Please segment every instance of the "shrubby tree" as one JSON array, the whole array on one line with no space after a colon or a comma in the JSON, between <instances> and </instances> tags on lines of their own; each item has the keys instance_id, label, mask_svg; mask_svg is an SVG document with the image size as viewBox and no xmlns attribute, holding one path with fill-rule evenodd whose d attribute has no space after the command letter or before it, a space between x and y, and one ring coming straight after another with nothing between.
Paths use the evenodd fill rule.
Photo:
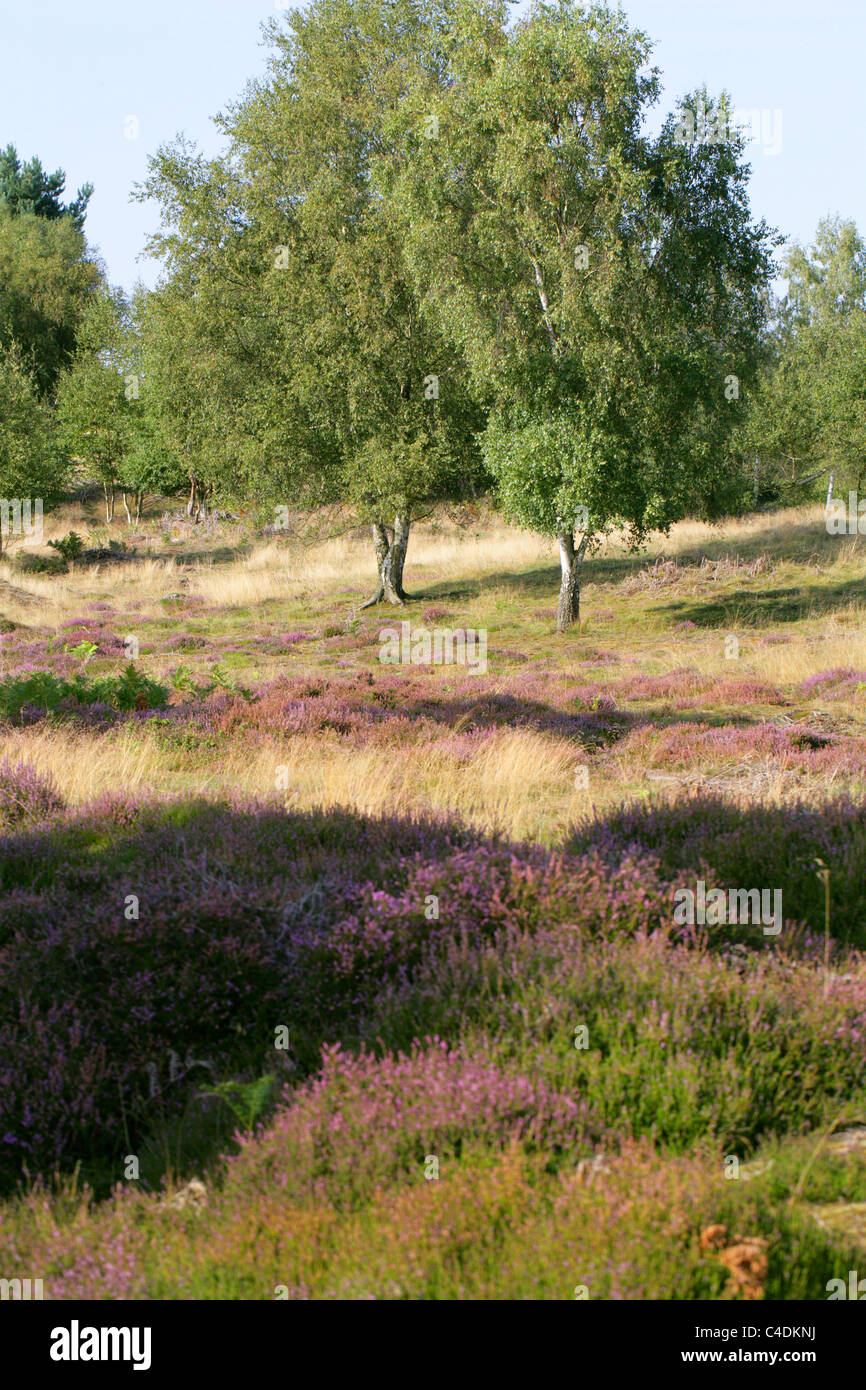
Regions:
<instances>
[{"instance_id":1,"label":"shrubby tree","mask_svg":"<svg viewBox=\"0 0 866 1390\"><path fill-rule=\"evenodd\" d=\"M157 289L140 298L137 308L140 337L141 405L145 421L134 457L142 467L149 451L152 484L159 478L170 491L186 482L189 488L188 514L204 517L214 496L233 497L237 491L237 453L243 433L242 412L243 380L239 359L227 350L221 317L204 291L179 272L175 278L163 281ZM164 450L161 464L155 451Z\"/></svg>"},{"instance_id":2,"label":"shrubby tree","mask_svg":"<svg viewBox=\"0 0 866 1390\"><path fill-rule=\"evenodd\" d=\"M15 528L29 521L33 526L37 513L37 502L45 509L57 498L65 481L62 457L57 441L52 413L45 401L40 398L32 377L27 370L19 348L0 348L0 553Z\"/></svg>"},{"instance_id":3,"label":"shrubby tree","mask_svg":"<svg viewBox=\"0 0 866 1390\"><path fill-rule=\"evenodd\" d=\"M89 255L83 235L71 217L52 219L25 210L14 213L0 206L0 347L16 344L41 396L52 397L59 374L71 360L75 350L77 332L87 306L100 281L99 267Z\"/></svg>"},{"instance_id":4,"label":"shrubby tree","mask_svg":"<svg viewBox=\"0 0 866 1390\"><path fill-rule=\"evenodd\" d=\"M646 68L650 43L618 13L562 3L538 4L514 30L480 29L463 14L463 33L448 51L448 73L435 93L419 92L404 114L415 127L425 105L438 121L438 139L420 140L399 173L408 252L423 298L465 354L475 388L491 405L482 447L507 512L522 523L558 538L562 571L557 624L565 629L579 617L579 567L588 547L612 526L625 526L636 544L651 528L665 528L687 510L719 515L735 496L735 467L725 456L742 389L756 370L773 240L768 227L749 222L742 135L701 143L682 139L683 115L699 104L723 122L729 105L696 93L669 117L655 142L641 134L641 119L658 95L658 74Z\"/></svg>"},{"instance_id":5,"label":"shrubby tree","mask_svg":"<svg viewBox=\"0 0 866 1390\"><path fill-rule=\"evenodd\" d=\"M128 307L122 292L103 286L92 298L80 327L74 359L58 384L57 413L63 440L70 453L82 460L102 485L107 523L113 520L116 491L129 441L131 383L127 380L128 324Z\"/></svg>"},{"instance_id":6,"label":"shrubby tree","mask_svg":"<svg viewBox=\"0 0 866 1390\"><path fill-rule=\"evenodd\" d=\"M163 356L153 377L148 376L148 357L144 342L146 292L140 290L131 304L121 290L103 286L91 301L80 329L75 357L59 384L57 410L63 439L70 452L84 462L103 487L107 523L113 522L117 491L121 493L129 527L139 523L145 496L174 491L183 485L185 475L164 432L159 391L162 367L170 380L175 366Z\"/></svg>"},{"instance_id":7,"label":"shrubby tree","mask_svg":"<svg viewBox=\"0 0 866 1390\"><path fill-rule=\"evenodd\" d=\"M146 496L162 496L176 492L183 486L184 475L176 456L171 452L158 421L149 410L146 401L133 401L127 432L126 451L122 460L119 484L128 523L131 528L139 524Z\"/></svg>"}]
</instances>

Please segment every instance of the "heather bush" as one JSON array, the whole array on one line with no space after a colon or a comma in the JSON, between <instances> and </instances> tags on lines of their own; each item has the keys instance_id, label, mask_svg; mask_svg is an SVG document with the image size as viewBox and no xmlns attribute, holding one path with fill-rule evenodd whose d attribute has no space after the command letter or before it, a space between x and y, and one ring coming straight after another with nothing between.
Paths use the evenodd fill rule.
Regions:
<instances>
[{"instance_id":1,"label":"heather bush","mask_svg":"<svg viewBox=\"0 0 866 1390\"><path fill-rule=\"evenodd\" d=\"M365 1029L369 1037L392 1041L413 1028L460 1036L506 1067L515 1067L586 1104L585 1133L594 1142L614 1143L644 1133L681 1151L707 1134L740 1152L750 1151L766 1135L819 1126L839 1100L866 1086L866 974L861 966L834 977L828 994L820 967L821 943L815 943L811 959L788 962L774 953L711 952L673 943L661 933L603 940L565 927L530 935L505 930L478 949L452 939L409 980L382 991ZM585 1046L577 1047L577 1028L586 1028Z\"/></svg>"},{"instance_id":2,"label":"heather bush","mask_svg":"<svg viewBox=\"0 0 866 1390\"><path fill-rule=\"evenodd\" d=\"M790 729L763 722L746 725L727 724L714 727L705 722L675 722L661 728L648 724L630 730L616 747L616 756L621 759L634 758L646 766L659 768L694 767L705 772L725 765L734 759L746 762L758 756L780 770L817 774L833 773L863 778L866 774L866 738L835 733L831 735L812 733L802 728Z\"/></svg>"},{"instance_id":3,"label":"heather bush","mask_svg":"<svg viewBox=\"0 0 866 1390\"><path fill-rule=\"evenodd\" d=\"M616 865L624 855L650 855L658 864L660 874L678 887L693 887L697 875L713 886L782 889L784 918L805 923L816 936L824 930L824 889L814 870L819 856L831 867L831 932L836 941L866 947L866 930L862 910L862 888L866 875L866 824L861 803L841 794L818 806L794 799L781 806L756 804L743 798L731 799L696 793L648 810L644 804L627 805L604 819L590 820L579 825L567 841L572 852L597 851L607 864Z\"/></svg>"},{"instance_id":4,"label":"heather bush","mask_svg":"<svg viewBox=\"0 0 866 1390\"><path fill-rule=\"evenodd\" d=\"M362 1051L360 1057L340 1052L339 1044L324 1050L320 1074L302 1090L288 1096L288 1103L265 1132L241 1141L240 1153L229 1161L224 1194L278 1190L294 1201L316 1198L341 1208L370 1198L378 1186L418 1177L429 1154L444 1163L474 1145L504 1144L514 1138L543 1151L574 1151L585 1137L586 1109L581 1103L522 1073L504 1070L481 1057L471 1058L438 1038L413 1046L411 1055L389 1055L381 1059Z\"/></svg>"},{"instance_id":5,"label":"heather bush","mask_svg":"<svg viewBox=\"0 0 866 1390\"><path fill-rule=\"evenodd\" d=\"M514 1140L506 1150L476 1148L459 1157L443 1157L438 1178L426 1182L421 1168L361 1203L334 1203L319 1189L297 1197L240 1166L230 1188L211 1187L204 1210L181 1210L156 1197L117 1186L111 1200L92 1207L86 1194L69 1188L54 1197L38 1186L9 1210L3 1241L6 1264L43 1271L47 1299L516 1299L573 1300L582 1285L590 1299L730 1299L744 1296L717 1255L700 1238L710 1225L766 1242L767 1268L759 1290L769 1299L826 1299L827 1281L855 1267L858 1256L844 1236L828 1237L800 1207L775 1204L766 1183L725 1182L722 1154L707 1150L672 1159L645 1142L625 1145L622 1154L552 1173Z\"/></svg>"},{"instance_id":6,"label":"heather bush","mask_svg":"<svg viewBox=\"0 0 866 1390\"><path fill-rule=\"evenodd\" d=\"M48 818L62 810L65 805L51 778L41 773L31 764L23 761L13 765L7 757L0 765L0 829L16 827L28 822L37 822Z\"/></svg>"},{"instance_id":7,"label":"heather bush","mask_svg":"<svg viewBox=\"0 0 866 1390\"><path fill-rule=\"evenodd\" d=\"M800 683L799 690L802 695L808 698L818 697L823 700L862 699L866 693L866 672L858 671L851 668L835 668L832 670L815 674Z\"/></svg>"},{"instance_id":8,"label":"heather bush","mask_svg":"<svg viewBox=\"0 0 866 1390\"><path fill-rule=\"evenodd\" d=\"M823 944L789 921L778 944L747 926L718 930L712 951L697 947L693 931L673 927L673 887L724 840L725 810L697 805L681 821L661 810L586 829L580 852L565 855L491 839L449 823L361 818L345 813L288 815L275 805L171 802L161 806L117 796L0 841L0 1150L5 1178L74 1163L115 1164L122 1145L189 1104L188 1056L210 1067L212 1079L253 1079L274 1068L274 1027L291 1025L293 1064L300 1079L317 1071L322 1044L409 1052L419 1035L473 1043L468 1055L542 1081L581 1107L585 1133L600 1140L647 1132L681 1148L704 1132L749 1145L773 1129L815 1125L842 1088L864 1083L864 1003L862 975L850 967L826 997L817 964ZM855 808L835 808L818 839L830 864L859 844ZM752 948L746 962L721 947L743 937ZM574 1029L589 1026L588 1050L574 1049ZM772 835L752 829L756 842L774 843ZM691 859L680 847L687 822Z\"/></svg>"}]
</instances>

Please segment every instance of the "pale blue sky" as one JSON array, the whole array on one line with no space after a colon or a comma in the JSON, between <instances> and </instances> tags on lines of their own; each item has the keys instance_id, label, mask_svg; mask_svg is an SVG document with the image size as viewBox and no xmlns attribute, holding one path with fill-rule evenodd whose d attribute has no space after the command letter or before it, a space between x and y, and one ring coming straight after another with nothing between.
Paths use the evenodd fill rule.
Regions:
<instances>
[{"instance_id":1,"label":"pale blue sky","mask_svg":"<svg viewBox=\"0 0 866 1390\"><path fill-rule=\"evenodd\" d=\"M0 0L4 76L0 91L0 146L12 141L25 158L37 153L47 169L65 168L69 193L88 180L96 185L85 229L104 258L112 281L130 288L138 276L151 284L157 272L153 262L136 260L156 219L154 210L128 201L133 182L144 178L148 154L181 131L211 153L220 146L210 118L240 93L248 79L263 72L265 56L259 24L286 7L264 0ZM765 112L762 136L752 147L752 210L789 236L808 242L820 217L830 212L853 218L866 232L866 77L866 0L655 0L628 0L622 5L632 25L646 30L655 42L654 61L663 70L664 94L660 115L681 95L705 82L712 93L727 87L738 109Z\"/></svg>"}]
</instances>

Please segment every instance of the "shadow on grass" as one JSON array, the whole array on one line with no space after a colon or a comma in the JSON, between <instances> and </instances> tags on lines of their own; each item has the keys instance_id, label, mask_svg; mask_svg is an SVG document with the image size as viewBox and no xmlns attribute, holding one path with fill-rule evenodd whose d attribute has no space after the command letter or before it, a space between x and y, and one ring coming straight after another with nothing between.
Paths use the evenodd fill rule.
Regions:
<instances>
[{"instance_id":1,"label":"shadow on grass","mask_svg":"<svg viewBox=\"0 0 866 1390\"><path fill-rule=\"evenodd\" d=\"M729 626L764 627L783 622L795 622L831 613L849 606L853 602L866 603L866 579L834 584L808 583L797 587L769 588L759 591L735 591L723 597L700 600L671 599L667 603L656 606L656 611L678 621L692 621L697 627L714 628Z\"/></svg>"},{"instance_id":2,"label":"shadow on grass","mask_svg":"<svg viewBox=\"0 0 866 1390\"><path fill-rule=\"evenodd\" d=\"M700 794L671 804L632 807L574 828L562 852L515 845L444 818L370 817L347 811L287 813L275 802L148 802L112 797L0 841L0 1081L3 1179L15 1183L23 1159L32 1173L82 1164L82 1174L101 1183L122 1180L125 1155L146 1154L152 1187L167 1169L186 1177L226 1141L225 1116L200 1108L199 1087L231 1077L246 1082L276 1070L274 1027L288 1027L294 1079L316 1072L323 1043L409 1049L418 1029L414 982L440 980L442 1010L431 1025L445 1038L454 979L424 973L433 957L479 963L501 934L512 942L561 929L592 942L608 933L670 932L673 890L702 880L781 893L786 935L771 940L749 924L711 929L710 949L741 940L749 950L793 952L823 931L823 889L813 869L816 853L829 865L833 882L832 933L836 940L863 948L862 883L866 874L866 823L861 805L840 798L822 807L741 805ZM494 1027L502 1006L473 986L455 1026ZM383 997L407 989L407 1007L381 1013ZM438 917L424 914L430 892L437 894Z\"/></svg>"},{"instance_id":3,"label":"shadow on grass","mask_svg":"<svg viewBox=\"0 0 866 1390\"><path fill-rule=\"evenodd\" d=\"M675 557L682 568L698 567L702 560L717 561L738 557L747 563L766 556L776 562L831 563L838 558L840 543L860 545L860 538L831 536L812 523L774 525L768 513L766 527L752 536L739 537L734 540L710 533L707 540L699 546L680 551L663 538L655 539L643 550L630 554L588 558L583 565L583 582L603 586L612 585L638 574L659 556ZM495 572L478 581L445 582L428 585L418 599L445 598L465 599L480 597L486 587L499 586L530 595L554 597L559 588L560 570L555 563L520 572L507 571ZM773 608L773 601L801 593L801 589L767 590L768 607L773 609L768 621L794 620L805 615L803 604L815 603L809 596L800 603L777 603ZM866 597L866 581L836 586L824 605L828 610L851 597ZM813 584L812 589L819 597L822 586ZM719 612L718 623L726 621L724 613Z\"/></svg>"}]
</instances>

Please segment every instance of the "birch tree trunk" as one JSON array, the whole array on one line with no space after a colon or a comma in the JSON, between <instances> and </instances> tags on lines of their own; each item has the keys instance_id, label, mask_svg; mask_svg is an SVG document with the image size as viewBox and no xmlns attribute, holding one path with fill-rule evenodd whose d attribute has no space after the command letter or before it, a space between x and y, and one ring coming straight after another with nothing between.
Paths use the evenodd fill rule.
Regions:
<instances>
[{"instance_id":1,"label":"birch tree trunk","mask_svg":"<svg viewBox=\"0 0 866 1390\"><path fill-rule=\"evenodd\" d=\"M375 592L360 608L365 609L385 600L392 604L402 605L408 597L403 587L403 572L410 531L410 517L408 513L398 513L391 530L380 522L373 523L372 534L377 563L378 583Z\"/></svg>"},{"instance_id":2,"label":"birch tree trunk","mask_svg":"<svg viewBox=\"0 0 866 1390\"><path fill-rule=\"evenodd\" d=\"M576 546L574 530L563 528L557 535L560 553L561 569L561 581L557 611L557 630L563 632L579 621L580 580L581 568L589 537L588 533L583 534Z\"/></svg>"}]
</instances>

